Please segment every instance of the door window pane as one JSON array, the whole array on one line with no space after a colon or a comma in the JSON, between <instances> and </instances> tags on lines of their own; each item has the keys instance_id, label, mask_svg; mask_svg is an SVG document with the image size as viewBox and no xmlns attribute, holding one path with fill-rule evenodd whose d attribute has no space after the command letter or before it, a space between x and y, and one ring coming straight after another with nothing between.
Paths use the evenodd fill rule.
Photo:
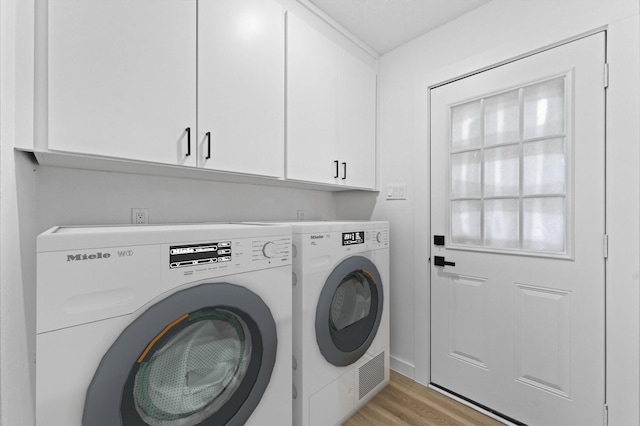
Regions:
<instances>
[{"instance_id":1,"label":"door window pane","mask_svg":"<svg viewBox=\"0 0 640 426\"><path fill-rule=\"evenodd\" d=\"M564 140L563 138L524 143L524 152L523 167L524 171L523 178L523 191L524 195L550 194L562 194L565 190L565 163Z\"/></svg>"},{"instance_id":2,"label":"door window pane","mask_svg":"<svg viewBox=\"0 0 640 426\"><path fill-rule=\"evenodd\" d=\"M480 150L451 155L451 198L474 197L479 197L481 193L481 155Z\"/></svg>"},{"instance_id":3,"label":"door window pane","mask_svg":"<svg viewBox=\"0 0 640 426\"><path fill-rule=\"evenodd\" d=\"M472 245L482 245L481 232L481 215L482 201L469 200L467 201L455 201L451 202L451 239L453 244Z\"/></svg>"},{"instance_id":4,"label":"door window pane","mask_svg":"<svg viewBox=\"0 0 640 426\"><path fill-rule=\"evenodd\" d=\"M485 197L494 196L519 196L519 179L520 145L493 148L484 150L484 193Z\"/></svg>"},{"instance_id":5,"label":"door window pane","mask_svg":"<svg viewBox=\"0 0 640 426\"><path fill-rule=\"evenodd\" d=\"M552 198L535 198L523 200L523 248L526 250L561 253L565 250L564 238L565 218L565 203L564 198L554 197Z\"/></svg>"},{"instance_id":6,"label":"door window pane","mask_svg":"<svg viewBox=\"0 0 640 426\"><path fill-rule=\"evenodd\" d=\"M507 93L487 98L484 103L485 107L484 120L485 126L484 141L485 146L518 141L519 139L519 118L520 114L519 107L519 98L518 91L512 91Z\"/></svg>"},{"instance_id":7,"label":"door window pane","mask_svg":"<svg viewBox=\"0 0 640 426\"><path fill-rule=\"evenodd\" d=\"M515 249L519 248L519 199L497 199L495 200L487 200L484 204L485 211L484 220L484 238L485 246L496 248L506 248Z\"/></svg>"},{"instance_id":8,"label":"door window pane","mask_svg":"<svg viewBox=\"0 0 640 426\"><path fill-rule=\"evenodd\" d=\"M452 129L452 133L451 146L453 151L463 149L480 147L481 141L481 105L480 101L473 102L453 107L451 111Z\"/></svg>"},{"instance_id":9,"label":"door window pane","mask_svg":"<svg viewBox=\"0 0 640 426\"><path fill-rule=\"evenodd\" d=\"M564 78L557 78L552 80L523 88L524 106L524 140L528 139L556 135L564 134Z\"/></svg>"},{"instance_id":10,"label":"door window pane","mask_svg":"<svg viewBox=\"0 0 640 426\"><path fill-rule=\"evenodd\" d=\"M558 254L565 254L567 250L567 220L568 180L570 141L566 138L565 99L565 77L563 76L457 105L451 107L450 193L450 240L452 245L471 246L478 248Z\"/></svg>"}]
</instances>

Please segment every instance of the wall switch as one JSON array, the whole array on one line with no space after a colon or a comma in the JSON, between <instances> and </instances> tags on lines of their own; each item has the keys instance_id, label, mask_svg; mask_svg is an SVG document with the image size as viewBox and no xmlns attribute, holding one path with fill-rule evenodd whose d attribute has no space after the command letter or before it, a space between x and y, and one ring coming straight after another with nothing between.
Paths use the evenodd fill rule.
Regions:
<instances>
[{"instance_id":1,"label":"wall switch","mask_svg":"<svg viewBox=\"0 0 640 426\"><path fill-rule=\"evenodd\" d=\"M386 197L387 200L405 200L407 197L407 183L402 183L400 184L387 184Z\"/></svg>"},{"instance_id":2,"label":"wall switch","mask_svg":"<svg viewBox=\"0 0 640 426\"><path fill-rule=\"evenodd\" d=\"M301 221L305 219L305 211L303 210L297 210L297 220Z\"/></svg>"},{"instance_id":3,"label":"wall switch","mask_svg":"<svg viewBox=\"0 0 640 426\"><path fill-rule=\"evenodd\" d=\"M147 224L148 222L148 209L146 208L132 208L132 224Z\"/></svg>"}]
</instances>

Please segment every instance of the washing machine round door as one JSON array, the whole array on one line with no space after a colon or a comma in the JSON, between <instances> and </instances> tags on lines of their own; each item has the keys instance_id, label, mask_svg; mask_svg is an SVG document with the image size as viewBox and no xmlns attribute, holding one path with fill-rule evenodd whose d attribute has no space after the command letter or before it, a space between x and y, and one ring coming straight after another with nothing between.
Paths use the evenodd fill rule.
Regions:
<instances>
[{"instance_id":1,"label":"washing machine round door","mask_svg":"<svg viewBox=\"0 0 640 426\"><path fill-rule=\"evenodd\" d=\"M244 424L258 404L269 382L275 362L277 339L275 322L268 307L257 295L246 288L226 283L199 285L173 294L151 307L127 327L104 356L87 392L83 421L84 425L126 425L175 426Z\"/></svg>"},{"instance_id":2,"label":"washing machine round door","mask_svg":"<svg viewBox=\"0 0 640 426\"><path fill-rule=\"evenodd\" d=\"M344 260L332 271L324 285L319 298L316 311L316 340L319 348L325 359L332 364L338 366L347 366L358 360L369 348L375 337L381 320L384 296L380 274L373 262L363 256L353 256Z\"/></svg>"}]
</instances>

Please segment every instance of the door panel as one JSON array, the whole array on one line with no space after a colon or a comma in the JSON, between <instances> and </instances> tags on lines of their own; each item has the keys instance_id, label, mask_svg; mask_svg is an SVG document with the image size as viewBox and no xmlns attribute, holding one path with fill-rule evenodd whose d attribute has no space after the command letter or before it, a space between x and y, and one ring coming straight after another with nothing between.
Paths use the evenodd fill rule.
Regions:
<instances>
[{"instance_id":1,"label":"door panel","mask_svg":"<svg viewBox=\"0 0 640 426\"><path fill-rule=\"evenodd\" d=\"M165 0L144 0L133 2L126 0L57 0L48 2L48 147L52 150L147 161L176 165L196 166L196 155L187 155L191 142L191 151L195 152L196 102L196 2Z\"/></svg>"},{"instance_id":2,"label":"door panel","mask_svg":"<svg viewBox=\"0 0 640 426\"><path fill-rule=\"evenodd\" d=\"M431 90L431 228L436 235L445 235L445 245L432 245L431 286L432 321L431 382L529 425L600 425L604 400L604 267L603 246L605 201L604 194L604 106L603 65L605 61L605 36L602 32Z\"/></svg>"},{"instance_id":3,"label":"door panel","mask_svg":"<svg viewBox=\"0 0 640 426\"><path fill-rule=\"evenodd\" d=\"M285 91L284 54L285 44L284 11L278 2L270 0L217 0L198 2L198 135L199 155L198 166L204 168L276 177L282 177L284 172L284 125Z\"/></svg>"}]
</instances>

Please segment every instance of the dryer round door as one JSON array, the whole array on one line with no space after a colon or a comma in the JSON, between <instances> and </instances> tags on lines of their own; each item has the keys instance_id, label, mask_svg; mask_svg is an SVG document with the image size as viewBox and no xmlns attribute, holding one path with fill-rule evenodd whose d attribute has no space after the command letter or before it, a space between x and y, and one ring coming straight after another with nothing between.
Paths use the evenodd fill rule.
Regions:
<instances>
[{"instance_id":1,"label":"dryer round door","mask_svg":"<svg viewBox=\"0 0 640 426\"><path fill-rule=\"evenodd\" d=\"M83 419L83 425L99 426L128 425L175 426L210 425L240 425L245 423L258 404L269 383L275 362L277 343L276 325L269 309L260 297L246 288L227 283L198 285L175 293L152 306L126 328L104 356L87 391Z\"/></svg>"},{"instance_id":2,"label":"dryer round door","mask_svg":"<svg viewBox=\"0 0 640 426\"><path fill-rule=\"evenodd\" d=\"M358 360L369 348L375 337L381 320L384 296L381 278L377 268L371 260L361 256L353 256L342 261L330 274L323 287L317 304L315 328L317 344L322 354L327 361L336 366L347 366Z\"/></svg>"}]
</instances>

